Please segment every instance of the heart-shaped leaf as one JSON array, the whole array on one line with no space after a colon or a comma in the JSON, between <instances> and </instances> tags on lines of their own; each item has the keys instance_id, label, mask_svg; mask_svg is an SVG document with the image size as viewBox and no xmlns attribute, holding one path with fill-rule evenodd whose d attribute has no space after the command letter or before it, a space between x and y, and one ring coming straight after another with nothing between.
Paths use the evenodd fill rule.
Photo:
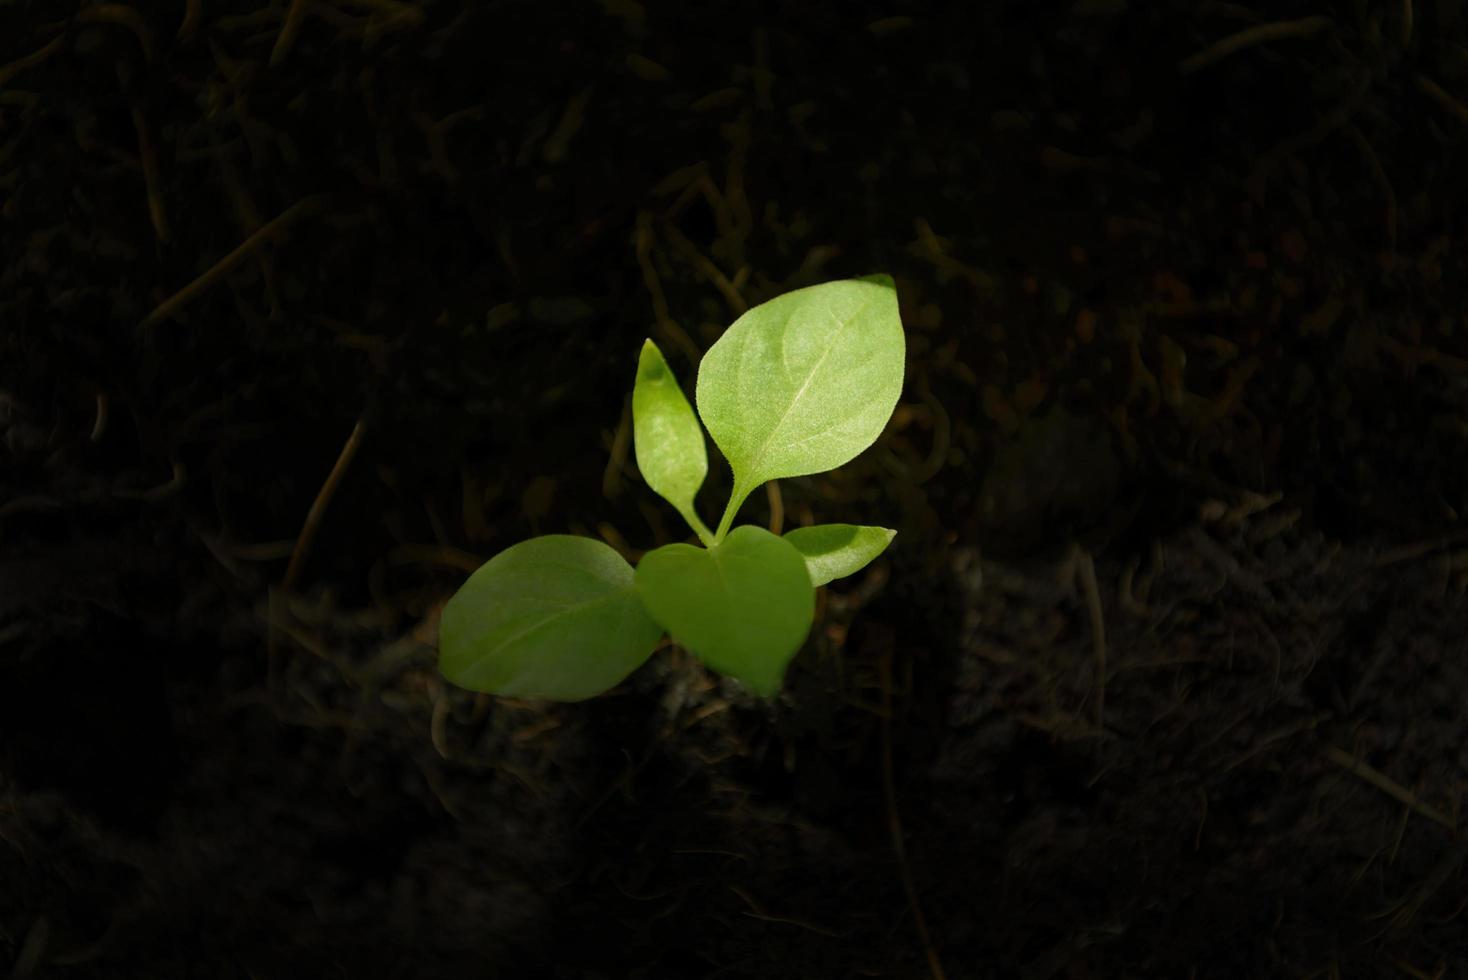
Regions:
<instances>
[{"instance_id":1,"label":"heart-shaped leaf","mask_svg":"<svg viewBox=\"0 0 1468 980\"><path fill-rule=\"evenodd\" d=\"M803 644L812 623L815 593L803 558L792 544L757 526L740 526L712 549L683 544L666 545L644 555L636 569L636 588L649 612L671 635L711 667L743 683L764 698L778 691L787 665Z\"/></svg>"},{"instance_id":2,"label":"heart-shaped leaf","mask_svg":"<svg viewBox=\"0 0 1468 980\"><path fill-rule=\"evenodd\" d=\"M439 669L449 681L472 690L503 695L573 701L595 696L616 685L650 656L662 632L643 607L634 588L634 571L609 545L584 537L549 535L515 544L479 568L447 603L440 620Z\"/></svg>"},{"instance_id":3,"label":"heart-shaped leaf","mask_svg":"<svg viewBox=\"0 0 1468 980\"><path fill-rule=\"evenodd\" d=\"M790 292L745 312L702 358L695 395L701 419L734 470L735 484L730 516L753 489L768 480L822 472L845 464L875 441L894 409L902 388L905 344L895 289L889 276L833 282Z\"/></svg>"},{"instance_id":4,"label":"heart-shaped leaf","mask_svg":"<svg viewBox=\"0 0 1468 980\"><path fill-rule=\"evenodd\" d=\"M785 534L784 539L792 544L805 560L813 585L820 586L859 571L885 550L897 533L893 530L879 527L842 524L828 524L795 529Z\"/></svg>"},{"instance_id":5,"label":"heart-shaped leaf","mask_svg":"<svg viewBox=\"0 0 1468 980\"><path fill-rule=\"evenodd\" d=\"M707 474L707 459L703 431L693 411L661 353L651 339L645 342L640 355L632 402L635 455L643 478L653 490L675 507L693 529L707 542L712 537L694 511L694 499Z\"/></svg>"}]
</instances>

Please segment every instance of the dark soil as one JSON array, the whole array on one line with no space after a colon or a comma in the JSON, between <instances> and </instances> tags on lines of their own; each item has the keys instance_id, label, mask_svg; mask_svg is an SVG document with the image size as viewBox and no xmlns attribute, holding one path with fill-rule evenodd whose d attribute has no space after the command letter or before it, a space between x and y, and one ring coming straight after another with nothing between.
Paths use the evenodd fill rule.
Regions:
<instances>
[{"instance_id":1,"label":"dark soil","mask_svg":"<svg viewBox=\"0 0 1468 980\"><path fill-rule=\"evenodd\" d=\"M1468 597L1468 11L1459 0L1248 5L1184 2L772 5L331 0L146 4L21 1L0 8L0 963L14 977L1058 978L1468 977ZM674 513L643 488L629 454L627 400L640 342L652 335L689 386L698 356L743 308L802 285L879 270L895 275L910 343L907 391L884 438L840 472L781 485L785 519L882 523L901 532L882 562L824 591L816 626L778 699L762 703L669 649L608 696L572 706L496 700L449 688L434 670L437 609L481 560L538 532L598 535L631 556L681 536ZM704 514L728 481L716 468Z\"/></svg>"}]
</instances>

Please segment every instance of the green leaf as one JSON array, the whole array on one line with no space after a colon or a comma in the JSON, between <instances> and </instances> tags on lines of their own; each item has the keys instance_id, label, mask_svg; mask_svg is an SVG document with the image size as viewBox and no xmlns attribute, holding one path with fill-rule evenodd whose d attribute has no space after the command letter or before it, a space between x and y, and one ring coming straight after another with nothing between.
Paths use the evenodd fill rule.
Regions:
<instances>
[{"instance_id":1,"label":"green leaf","mask_svg":"<svg viewBox=\"0 0 1468 980\"><path fill-rule=\"evenodd\" d=\"M744 313L709 350L701 362L695 391L699 415L735 473L734 498L719 531L724 532L747 494L766 480L823 472L848 462L876 440L894 409L902 388L905 346L896 293L888 277L831 282L785 294Z\"/></svg>"},{"instance_id":2,"label":"green leaf","mask_svg":"<svg viewBox=\"0 0 1468 980\"><path fill-rule=\"evenodd\" d=\"M859 571L885 550L897 532L880 527L843 524L828 524L795 529L785 534L784 539L793 545L805 560L813 585L820 586Z\"/></svg>"},{"instance_id":3,"label":"green leaf","mask_svg":"<svg viewBox=\"0 0 1468 980\"><path fill-rule=\"evenodd\" d=\"M633 425L636 460L644 479L653 490L674 506L704 541L711 541L711 536L694 510L694 499L707 474L707 459L703 431L692 409L657 346L649 338L642 347L633 394Z\"/></svg>"},{"instance_id":4,"label":"green leaf","mask_svg":"<svg viewBox=\"0 0 1468 980\"><path fill-rule=\"evenodd\" d=\"M787 665L803 644L812 623L815 591L800 553L788 542L757 526L740 526L715 547L707 549L685 544L671 544L645 554L636 570L636 588L649 612L671 635L711 667L739 680L761 696L768 697L779 689Z\"/></svg>"},{"instance_id":5,"label":"green leaf","mask_svg":"<svg viewBox=\"0 0 1468 980\"><path fill-rule=\"evenodd\" d=\"M551 535L520 542L497 555L476 571L446 605L440 621L439 668L447 679L463 688L502 695L576 701L597 695L616 685L650 656L662 632L637 598L632 567L608 545L592 539L565 535Z\"/></svg>"}]
</instances>

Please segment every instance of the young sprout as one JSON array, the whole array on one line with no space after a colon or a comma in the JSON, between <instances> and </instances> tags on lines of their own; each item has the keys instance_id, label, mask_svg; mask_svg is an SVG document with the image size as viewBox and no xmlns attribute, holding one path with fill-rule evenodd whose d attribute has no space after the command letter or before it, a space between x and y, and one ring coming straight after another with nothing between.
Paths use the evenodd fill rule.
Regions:
<instances>
[{"instance_id":1,"label":"young sprout","mask_svg":"<svg viewBox=\"0 0 1468 980\"><path fill-rule=\"evenodd\" d=\"M811 627L816 587L859 570L884 551L896 532L885 528L835 524L795 529L781 537L754 525L733 526L741 506L752 491L767 481L824 472L847 463L876 440L896 406L903 382L905 342L892 278L876 276L821 284L783 295L743 313L708 351L697 369L697 416L656 345L649 339L641 350L633 393L634 452L645 482L681 515L702 545L669 544L644 554L635 570L609 546L593 539L562 535L539 537L511 546L476 571L446 605L440 623L440 669L448 680L465 688L502 695L572 701L603 694L647 660L663 633L762 697L775 695ZM714 531L696 513L695 498L707 475L705 428L733 470L733 492Z\"/></svg>"}]
</instances>

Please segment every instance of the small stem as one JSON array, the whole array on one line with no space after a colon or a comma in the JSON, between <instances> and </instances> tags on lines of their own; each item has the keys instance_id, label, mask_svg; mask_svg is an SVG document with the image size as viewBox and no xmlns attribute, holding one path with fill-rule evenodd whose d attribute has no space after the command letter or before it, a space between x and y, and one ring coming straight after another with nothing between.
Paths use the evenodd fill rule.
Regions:
<instances>
[{"instance_id":1,"label":"small stem","mask_svg":"<svg viewBox=\"0 0 1468 980\"><path fill-rule=\"evenodd\" d=\"M714 537L715 544L723 541L731 526L739 508L753 489L740 484L736 484L727 506Z\"/></svg>"},{"instance_id":2,"label":"small stem","mask_svg":"<svg viewBox=\"0 0 1468 980\"><path fill-rule=\"evenodd\" d=\"M711 547L716 543L714 535L702 521L691 507L683 516L705 547Z\"/></svg>"}]
</instances>

